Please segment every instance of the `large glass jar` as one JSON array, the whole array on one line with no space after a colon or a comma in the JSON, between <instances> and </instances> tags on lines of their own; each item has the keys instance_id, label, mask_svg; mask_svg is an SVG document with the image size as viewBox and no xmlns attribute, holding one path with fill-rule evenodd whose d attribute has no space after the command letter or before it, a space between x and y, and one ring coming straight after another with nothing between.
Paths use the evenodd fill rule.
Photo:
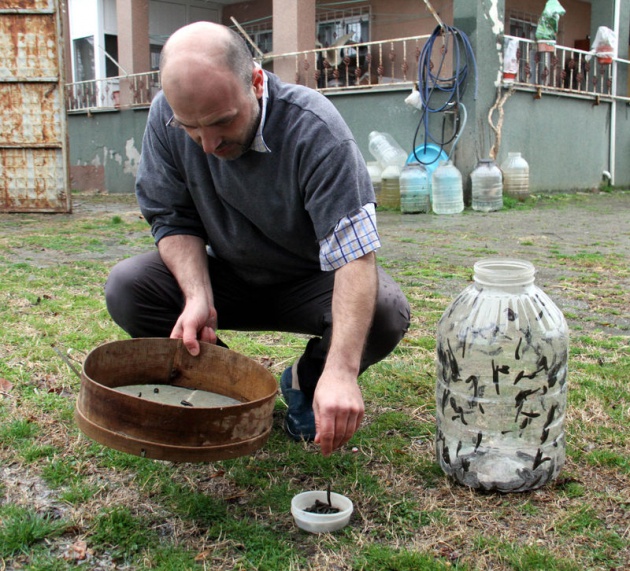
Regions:
<instances>
[{"instance_id":1,"label":"large glass jar","mask_svg":"<svg viewBox=\"0 0 630 571\"><path fill-rule=\"evenodd\" d=\"M557 476L565 460L564 423L567 399L568 328L562 313L548 296L534 284L535 270L531 263L519 260L489 259L478 261L474 266L474 281L448 307L439 322L437 332L436 435L436 454L443 471L460 483L475 488L505 492L525 491L540 487Z\"/></svg>"}]
</instances>

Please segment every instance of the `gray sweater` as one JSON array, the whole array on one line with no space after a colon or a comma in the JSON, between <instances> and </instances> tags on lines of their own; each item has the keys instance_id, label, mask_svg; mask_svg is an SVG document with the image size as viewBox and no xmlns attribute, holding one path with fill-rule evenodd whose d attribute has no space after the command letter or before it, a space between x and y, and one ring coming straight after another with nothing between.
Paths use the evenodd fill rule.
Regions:
<instances>
[{"instance_id":1,"label":"gray sweater","mask_svg":"<svg viewBox=\"0 0 630 571\"><path fill-rule=\"evenodd\" d=\"M183 130L165 126L173 113L161 92L152 104L144 137L136 187L137 196L142 213L151 225L156 244L163 236L187 234L203 237L216 257L230 264L238 275L253 284L268 285L303 277L319 271L319 241L329 234L341 218L352 214L365 204L376 201L364 160L349 129L333 105L323 96L310 88L281 82L276 76L268 73L268 98L263 136L271 153L248 151L236 160L225 161L206 154Z\"/></svg>"}]
</instances>

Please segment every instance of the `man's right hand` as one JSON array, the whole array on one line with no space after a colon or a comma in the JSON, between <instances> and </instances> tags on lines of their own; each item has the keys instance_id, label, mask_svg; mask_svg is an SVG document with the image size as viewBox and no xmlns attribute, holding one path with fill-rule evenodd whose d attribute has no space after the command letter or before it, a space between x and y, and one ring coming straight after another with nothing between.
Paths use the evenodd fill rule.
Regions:
<instances>
[{"instance_id":1,"label":"man's right hand","mask_svg":"<svg viewBox=\"0 0 630 571\"><path fill-rule=\"evenodd\" d=\"M176 339L181 338L190 354L194 356L198 355L200 350L199 341L202 341L216 344L217 340L216 330L217 326L217 313L215 307L211 306L203 299L197 300L188 300L182 313L178 319L171 333L170 337Z\"/></svg>"},{"instance_id":2,"label":"man's right hand","mask_svg":"<svg viewBox=\"0 0 630 571\"><path fill-rule=\"evenodd\" d=\"M185 300L184 310L178 319L171 333L171 338L181 338L191 355L195 356L199 354L199 340L216 343L217 314L214 304L212 289L209 277L207 255L204 242L201 238L190 235L172 235L162 238L158 243L158 249L161 257L177 281L183 293Z\"/></svg>"}]
</instances>

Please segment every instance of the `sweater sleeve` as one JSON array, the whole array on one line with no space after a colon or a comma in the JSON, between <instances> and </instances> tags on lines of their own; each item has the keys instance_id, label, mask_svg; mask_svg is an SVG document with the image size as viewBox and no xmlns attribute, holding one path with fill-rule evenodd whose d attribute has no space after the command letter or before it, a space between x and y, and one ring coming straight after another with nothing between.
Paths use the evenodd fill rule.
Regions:
<instances>
[{"instance_id":1,"label":"sweater sleeve","mask_svg":"<svg viewBox=\"0 0 630 571\"><path fill-rule=\"evenodd\" d=\"M150 225L155 242L166 236L178 234L194 235L207 240L206 232L198 214L181 169L177 162L171 148L173 137L187 137L184 131L167 125L171 112L161 93L155 99L151 107L143 139L141 157L136 182L136 193L141 212Z\"/></svg>"}]
</instances>

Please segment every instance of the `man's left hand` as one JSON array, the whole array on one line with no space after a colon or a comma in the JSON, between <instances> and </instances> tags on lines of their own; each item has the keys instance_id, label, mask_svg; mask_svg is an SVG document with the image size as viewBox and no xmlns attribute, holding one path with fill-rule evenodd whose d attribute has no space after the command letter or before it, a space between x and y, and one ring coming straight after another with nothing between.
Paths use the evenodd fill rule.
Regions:
<instances>
[{"instance_id":1,"label":"man's left hand","mask_svg":"<svg viewBox=\"0 0 630 571\"><path fill-rule=\"evenodd\" d=\"M315 443L320 444L322 455L328 456L335 450L346 444L358 429L364 416L364 403L356 377L346 374L339 375L325 369L319 380L314 394L313 407L315 416L316 432Z\"/></svg>"}]
</instances>

